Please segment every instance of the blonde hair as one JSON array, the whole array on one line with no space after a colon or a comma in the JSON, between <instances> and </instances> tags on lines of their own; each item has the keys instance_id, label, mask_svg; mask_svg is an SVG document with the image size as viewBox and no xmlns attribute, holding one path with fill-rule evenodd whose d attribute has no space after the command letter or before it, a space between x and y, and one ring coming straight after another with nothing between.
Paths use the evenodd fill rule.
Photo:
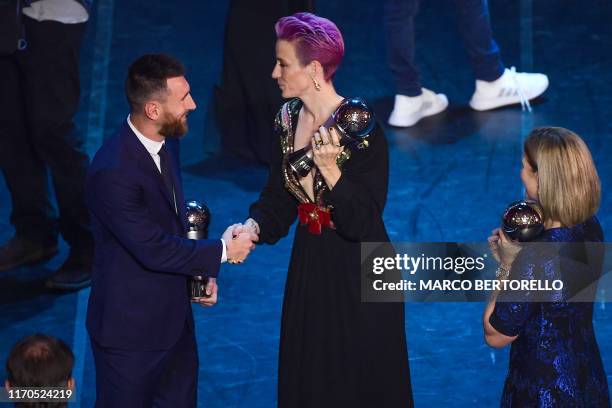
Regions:
<instances>
[{"instance_id":1,"label":"blonde hair","mask_svg":"<svg viewBox=\"0 0 612 408\"><path fill-rule=\"evenodd\" d=\"M564 226L574 226L587 220L595 214L599 207L601 192L600 180L589 150L584 141L575 133L567 129L559 127L541 127L533 130L524 143L524 153L527 161L538 176L538 196L547 219L558 221Z\"/></svg>"}]
</instances>

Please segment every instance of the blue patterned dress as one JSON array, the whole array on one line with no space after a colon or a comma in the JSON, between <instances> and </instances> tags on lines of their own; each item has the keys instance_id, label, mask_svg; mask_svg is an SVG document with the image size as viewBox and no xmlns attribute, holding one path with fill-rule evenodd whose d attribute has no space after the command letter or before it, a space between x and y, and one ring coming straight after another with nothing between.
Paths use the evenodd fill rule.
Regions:
<instances>
[{"instance_id":1,"label":"blue patterned dress","mask_svg":"<svg viewBox=\"0 0 612 408\"><path fill-rule=\"evenodd\" d=\"M546 292L547 299L535 298L533 292L511 295L507 292L500 293L489 321L496 330L505 335L518 337L511 345L509 371L506 379L501 403L501 407L610 407L608 386L592 323L593 302L566 302L572 295L567 293L568 287L560 291ZM591 256L589 263L576 261L576 254L565 254L563 248L571 247L573 253L584 242L603 242L603 233L597 219L593 217L585 223L569 228L554 228L545 231L536 241L558 244L535 245L527 247L520 252L512 266L510 279L560 279L569 286L584 285L584 281L595 282L602 272L602 251L595 252L597 260L593 261ZM585 252L593 246L582 246Z\"/></svg>"}]
</instances>

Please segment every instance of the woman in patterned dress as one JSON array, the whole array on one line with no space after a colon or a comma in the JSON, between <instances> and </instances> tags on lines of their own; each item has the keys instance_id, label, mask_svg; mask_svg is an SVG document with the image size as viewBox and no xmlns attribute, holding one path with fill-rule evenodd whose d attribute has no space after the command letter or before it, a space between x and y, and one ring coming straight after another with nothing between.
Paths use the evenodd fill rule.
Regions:
<instances>
[{"instance_id":1,"label":"woman in patterned dress","mask_svg":"<svg viewBox=\"0 0 612 408\"><path fill-rule=\"evenodd\" d=\"M388 154L385 136L378 125L367 137L367 143L341 147L337 133L321 127L345 98L336 93L332 79L344 53L344 43L338 28L329 20L307 13L298 13L281 19L277 23L276 63L272 75L277 81L284 98L289 99L280 109L275 122L276 146L268 180L259 198L250 208L250 217L241 228L251 229L258 233L260 243L272 244L288 234L290 228L298 218L285 290L281 327L278 382L278 407L296 407L403 407L413 406L405 335L403 303L364 303L360 296L360 242L385 242L389 240L382 218L388 183ZM309 174L301 178L291 171L287 162L287 155L308 145L312 145L315 165Z\"/></svg>"},{"instance_id":2,"label":"woman in patterned dress","mask_svg":"<svg viewBox=\"0 0 612 408\"><path fill-rule=\"evenodd\" d=\"M580 137L567 129L548 127L534 129L525 142L521 176L528 198L539 201L543 209L546 229L535 241L521 248L497 228L489 239L493 253L500 262L500 272L509 271L509 275L501 279L562 281L564 285L562 289L538 293L534 291L502 292L487 305L483 322L486 342L491 346L501 348L511 343L509 370L506 379L501 403L501 407L610 407L607 382L592 322L596 283L602 272L603 257L603 233L595 214L600 204L600 181L588 148Z\"/></svg>"}]
</instances>

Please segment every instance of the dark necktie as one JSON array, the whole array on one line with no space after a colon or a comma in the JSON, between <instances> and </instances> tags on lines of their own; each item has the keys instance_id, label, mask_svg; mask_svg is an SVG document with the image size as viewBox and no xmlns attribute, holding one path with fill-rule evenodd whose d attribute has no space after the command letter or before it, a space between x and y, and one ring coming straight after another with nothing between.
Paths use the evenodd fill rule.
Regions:
<instances>
[{"instance_id":1,"label":"dark necktie","mask_svg":"<svg viewBox=\"0 0 612 408\"><path fill-rule=\"evenodd\" d=\"M174 186L172 175L172 169L169 163L168 152L164 143L158 154L160 157L160 166L162 178L164 182L165 186L170 194L173 200L175 210L178 214L176 203L175 191Z\"/></svg>"}]
</instances>

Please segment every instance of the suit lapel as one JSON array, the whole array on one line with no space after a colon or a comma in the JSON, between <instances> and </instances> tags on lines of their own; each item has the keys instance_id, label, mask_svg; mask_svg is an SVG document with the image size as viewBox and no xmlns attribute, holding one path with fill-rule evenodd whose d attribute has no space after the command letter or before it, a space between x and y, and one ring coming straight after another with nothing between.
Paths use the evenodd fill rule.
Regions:
<instances>
[{"instance_id":1,"label":"suit lapel","mask_svg":"<svg viewBox=\"0 0 612 408\"><path fill-rule=\"evenodd\" d=\"M164 196L173 213L176 215L175 209L174 198L171 191L166 188L162 176L153 159L142 143L138 139L126 122L122 133L128 148L137 161L139 166L143 171L144 173L153 178L162 195ZM178 190L179 183L176 182L176 171L174 164L171 164L173 171L173 181L175 185L175 190ZM176 204L179 209L179 216L181 207L178 195L176 194ZM181 220L181 225L185 224ZM173 154L168 155L173 157Z\"/></svg>"},{"instance_id":2,"label":"suit lapel","mask_svg":"<svg viewBox=\"0 0 612 408\"><path fill-rule=\"evenodd\" d=\"M151 156L147 153L148 157L140 158L139 161L139 165L146 173L154 178L157 186L162 194L165 198L173 213L175 213L175 209L174 198L171 191L169 191L166 187L162 177L158 169Z\"/></svg>"}]
</instances>

